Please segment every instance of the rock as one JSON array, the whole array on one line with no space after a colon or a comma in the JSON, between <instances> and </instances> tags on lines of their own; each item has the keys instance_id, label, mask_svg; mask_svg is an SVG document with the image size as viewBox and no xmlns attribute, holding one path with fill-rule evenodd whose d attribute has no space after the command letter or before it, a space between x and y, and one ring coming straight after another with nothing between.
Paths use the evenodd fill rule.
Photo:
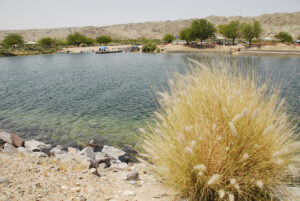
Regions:
<instances>
[{"instance_id":1,"label":"rock","mask_svg":"<svg viewBox=\"0 0 300 201\"><path fill-rule=\"evenodd\" d=\"M82 155L90 158L94 158L94 153L93 148L88 146L89 147L87 147L81 151L80 151L79 155Z\"/></svg>"},{"instance_id":2,"label":"rock","mask_svg":"<svg viewBox=\"0 0 300 201\"><path fill-rule=\"evenodd\" d=\"M4 148L3 147L6 142L0 138L0 148Z\"/></svg>"},{"instance_id":3,"label":"rock","mask_svg":"<svg viewBox=\"0 0 300 201\"><path fill-rule=\"evenodd\" d=\"M139 161L135 158L126 153L126 154L119 157L118 158L121 162L130 163L137 162Z\"/></svg>"},{"instance_id":4,"label":"rock","mask_svg":"<svg viewBox=\"0 0 300 201\"><path fill-rule=\"evenodd\" d=\"M104 163L106 168L109 167L110 167L111 163L109 162L111 162L111 158L106 156L106 155L100 152L96 152L95 155L95 159L98 164L100 164Z\"/></svg>"},{"instance_id":5,"label":"rock","mask_svg":"<svg viewBox=\"0 0 300 201\"><path fill-rule=\"evenodd\" d=\"M99 163L101 159L102 160L108 157L103 153L101 152L95 152L94 154L95 158Z\"/></svg>"},{"instance_id":6,"label":"rock","mask_svg":"<svg viewBox=\"0 0 300 201\"><path fill-rule=\"evenodd\" d=\"M0 132L0 139L5 142L10 144L14 143L12 141L11 134L6 132Z\"/></svg>"},{"instance_id":7,"label":"rock","mask_svg":"<svg viewBox=\"0 0 300 201\"><path fill-rule=\"evenodd\" d=\"M34 140L29 140L31 141L26 141L25 144L25 148L26 148L34 152L43 152L47 154L49 154L51 147L51 145L50 144L46 144L42 142Z\"/></svg>"},{"instance_id":8,"label":"rock","mask_svg":"<svg viewBox=\"0 0 300 201\"><path fill-rule=\"evenodd\" d=\"M81 151L80 150L72 147L68 147L68 153L73 154L77 154Z\"/></svg>"},{"instance_id":9,"label":"rock","mask_svg":"<svg viewBox=\"0 0 300 201\"><path fill-rule=\"evenodd\" d=\"M4 152L5 152L9 154L14 154L18 153L17 147L16 149L12 144L7 143L5 144L4 145Z\"/></svg>"},{"instance_id":10,"label":"rock","mask_svg":"<svg viewBox=\"0 0 300 201\"><path fill-rule=\"evenodd\" d=\"M94 151L96 146L97 146L94 142L94 140L90 140L88 144L86 145L88 146L92 148L93 148Z\"/></svg>"},{"instance_id":11,"label":"rock","mask_svg":"<svg viewBox=\"0 0 300 201\"><path fill-rule=\"evenodd\" d=\"M102 154L103 153L110 157L114 158L118 160L119 157L126 154L125 153L125 152L121 150L114 147L109 146L105 145L104 146L102 150Z\"/></svg>"},{"instance_id":12,"label":"rock","mask_svg":"<svg viewBox=\"0 0 300 201\"><path fill-rule=\"evenodd\" d=\"M65 149L64 151L63 148L63 147L59 145L57 145L57 146L49 151L50 156L57 156L57 155L66 153Z\"/></svg>"},{"instance_id":13,"label":"rock","mask_svg":"<svg viewBox=\"0 0 300 201\"><path fill-rule=\"evenodd\" d=\"M135 193L132 191L125 190L123 193L123 196L135 196Z\"/></svg>"},{"instance_id":14,"label":"rock","mask_svg":"<svg viewBox=\"0 0 300 201\"><path fill-rule=\"evenodd\" d=\"M135 171L128 173L127 176L127 180L134 180L135 181L139 179L139 173Z\"/></svg>"},{"instance_id":15,"label":"rock","mask_svg":"<svg viewBox=\"0 0 300 201\"><path fill-rule=\"evenodd\" d=\"M31 156L43 158L45 158L49 156L43 152L33 152L32 151Z\"/></svg>"},{"instance_id":16,"label":"rock","mask_svg":"<svg viewBox=\"0 0 300 201\"><path fill-rule=\"evenodd\" d=\"M112 163L109 169L124 170L128 169L129 168L127 164L126 163L122 163L118 164L114 163L113 165Z\"/></svg>"},{"instance_id":17,"label":"rock","mask_svg":"<svg viewBox=\"0 0 300 201\"><path fill-rule=\"evenodd\" d=\"M68 156L67 152L62 152L64 153L59 153L54 155L56 159L66 162L70 162L71 160L72 159L68 158Z\"/></svg>"},{"instance_id":18,"label":"rock","mask_svg":"<svg viewBox=\"0 0 300 201\"><path fill-rule=\"evenodd\" d=\"M23 146L25 141L20 137L13 133L11 135L12 143L15 147L19 147Z\"/></svg>"},{"instance_id":19,"label":"rock","mask_svg":"<svg viewBox=\"0 0 300 201\"><path fill-rule=\"evenodd\" d=\"M99 165L100 164L96 161L95 157L94 157L90 159L90 163L89 168L96 168L97 169Z\"/></svg>"},{"instance_id":20,"label":"rock","mask_svg":"<svg viewBox=\"0 0 300 201\"><path fill-rule=\"evenodd\" d=\"M86 166L87 170L90 167L91 163L91 159L85 156L77 154L72 154L67 153L63 154L60 154L55 157L65 162L70 162L75 161L81 164Z\"/></svg>"},{"instance_id":21,"label":"rock","mask_svg":"<svg viewBox=\"0 0 300 201\"><path fill-rule=\"evenodd\" d=\"M0 183L4 183L9 181L8 180L7 177L1 177L0 179Z\"/></svg>"},{"instance_id":22,"label":"rock","mask_svg":"<svg viewBox=\"0 0 300 201\"><path fill-rule=\"evenodd\" d=\"M89 147L87 147L80 152L79 155L85 157L89 158L89 168L98 168L98 162L96 161L94 153L93 148L88 146Z\"/></svg>"},{"instance_id":23,"label":"rock","mask_svg":"<svg viewBox=\"0 0 300 201\"><path fill-rule=\"evenodd\" d=\"M17 149L19 153L23 154L24 155L28 155L33 153L33 152L23 147L18 147Z\"/></svg>"},{"instance_id":24,"label":"rock","mask_svg":"<svg viewBox=\"0 0 300 201\"><path fill-rule=\"evenodd\" d=\"M90 173L95 175L98 176L99 176L97 169L93 168L92 167L89 171Z\"/></svg>"}]
</instances>

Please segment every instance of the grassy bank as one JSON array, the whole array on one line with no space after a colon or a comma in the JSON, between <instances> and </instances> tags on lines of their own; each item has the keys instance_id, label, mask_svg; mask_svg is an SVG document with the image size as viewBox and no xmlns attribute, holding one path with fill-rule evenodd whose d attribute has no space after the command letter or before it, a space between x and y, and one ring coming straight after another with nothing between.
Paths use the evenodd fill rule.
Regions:
<instances>
[{"instance_id":1,"label":"grassy bank","mask_svg":"<svg viewBox=\"0 0 300 201\"><path fill-rule=\"evenodd\" d=\"M0 48L0 57L17 56L30 55L45 54L49 54L56 53L62 49L60 48L48 47L44 47L37 46L33 47L29 47L11 48L7 49L3 48Z\"/></svg>"}]
</instances>

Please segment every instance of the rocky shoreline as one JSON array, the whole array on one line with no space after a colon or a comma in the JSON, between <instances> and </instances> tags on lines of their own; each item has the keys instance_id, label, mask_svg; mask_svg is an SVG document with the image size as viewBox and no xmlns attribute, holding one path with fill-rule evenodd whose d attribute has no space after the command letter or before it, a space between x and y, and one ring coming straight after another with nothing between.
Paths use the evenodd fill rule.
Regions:
<instances>
[{"instance_id":1,"label":"rocky shoreline","mask_svg":"<svg viewBox=\"0 0 300 201\"><path fill-rule=\"evenodd\" d=\"M160 183L150 174L145 165L136 161L123 151L114 147L105 145L101 151L95 151L96 146L92 139L84 149L80 150L72 147L65 148L60 145L53 147L49 144L34 140L30 140L26 141L16 135L5 132L0 132L0 200L81 200L109 200L113 201L122 200L174 200L173 193L162 187Z\"/></svg>"}]
</instances>

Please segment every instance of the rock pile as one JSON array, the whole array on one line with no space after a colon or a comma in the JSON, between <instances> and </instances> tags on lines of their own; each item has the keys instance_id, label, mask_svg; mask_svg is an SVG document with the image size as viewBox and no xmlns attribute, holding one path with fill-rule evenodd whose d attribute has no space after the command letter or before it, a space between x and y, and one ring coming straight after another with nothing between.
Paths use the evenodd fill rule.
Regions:
<instances>
[{"instance_id":1,"label":"rock pile","mask_svg":"<svg viewBox=\"0 0 300 201\"><path fill-rule=\"evenodd\" d=\"M0 131L0 200L37 200L41 201L45 200L90 201L96 200L105 201L122 201L126 200L145 201L151 200L162 201L173 200L172 190L168 193L146 168L145 164L141 163L135 163L128 153L134 152L128 147L123 151L114 147L105 145L100 149L91 140L84 149L80 150L72 147L54 146L35 140L24 140L16 135Z\"/></svg>"},{"instance_id":2,"label":"rock pile","mask_svg":"<svg viewBox=\"0 0 300 201\"><path fill-rule=\"evenodd\" d=\"M88 143L87 147L81 150L72 147L64 148L63 146L59 145L52 147L51 144L46 144L42 142L36 140L32 140L26 141L15 134L11 134L6 132L0 132L0 147L2 147L4 152L11 155L20 154L28 156L41 157L41 158L50 157L54 157L64 162L68 162L75 161L83 164L87 166L90 173L100 176L97 170L99 165L104 168L111 168L116 171L128 168L128 163L135 161L133 158L123 151L114 147L105 145L104 146L101 152L94 152L95 146L93 139ZM138 180L138 173L134 172L130 172L128 176L128 180Z\"/></svg>"}]
</instances>

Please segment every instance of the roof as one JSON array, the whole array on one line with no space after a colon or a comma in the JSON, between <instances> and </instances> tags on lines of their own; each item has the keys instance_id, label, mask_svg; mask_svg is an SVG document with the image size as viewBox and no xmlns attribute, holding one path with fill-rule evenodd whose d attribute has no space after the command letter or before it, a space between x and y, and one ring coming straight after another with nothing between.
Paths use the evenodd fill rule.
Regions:
<instances>
[{"instance_id":1,"label":"roof","mask_svg":"<svg viewBox=\"0 0 300 201\"><path fill-rule=\"evenodd\" d=\"M33 41L28 41L30 42L26 42L25 45L35 44L39 44L38 43Z\"/></svg>"}]
</instances>

